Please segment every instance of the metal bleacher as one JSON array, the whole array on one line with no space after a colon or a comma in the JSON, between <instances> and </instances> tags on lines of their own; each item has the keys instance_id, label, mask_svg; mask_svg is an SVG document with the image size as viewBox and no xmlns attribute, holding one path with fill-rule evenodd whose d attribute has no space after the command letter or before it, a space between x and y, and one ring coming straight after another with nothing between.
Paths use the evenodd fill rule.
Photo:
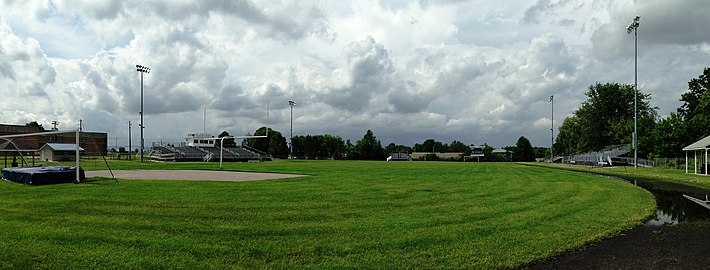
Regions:
<instances>
[{"instance_id":1,"label":"metal bleacher","mask_svg":"<svg viewBox=\"0 0 710 270\"><path fill-rule=\"evenodd\" d=\"M229 150L240 156L252 156L256 157L260 156L258 154L245 149L239 148L230 148Z\"/></svg>"},{"instance_id":2,"label":"metal bleacher","mask_svg":"<svg viewBox=\"0 0 710 270\"><path fill-rule=\"evenodd\" d=\"M197 158L202 159L207 153L204 152L199 149L194 147L184 146L180 146L178 147L174 147L177 151L185 157L190 158Z\"/></svg>"},{"instance_id":3,"label":"metal bleacher","mask_svg":"<svg viewBox=\"0 0 710 270\"><path fill-rule=\"evenodd\" d=\"M152 150L151 158L155 161L161 161L165 162L172 161L220 161L220 155L223 161L246 161L272 159L268 155L258 153L252 150L244 148L224 148L221 152L219 147L197 147L182 145L184 146L175 146L168 144L164 145L154 144Z\"/></svg>"},{"instance_id":4,"label":"metal bleacher","mask_svg":"<svg viewBox=\"0 0 710 270\"><path fill-rule=\"evenodd\" d=\"M622 157L630 152L628 145L611 145L613 146L608 146L596 151L591 151L583 153L577 155L567 156L562 157L561 162L582 165L591 165L610 166L616 163L621 164L626 163L627 159Z\"/></svg>"}]
</instances>

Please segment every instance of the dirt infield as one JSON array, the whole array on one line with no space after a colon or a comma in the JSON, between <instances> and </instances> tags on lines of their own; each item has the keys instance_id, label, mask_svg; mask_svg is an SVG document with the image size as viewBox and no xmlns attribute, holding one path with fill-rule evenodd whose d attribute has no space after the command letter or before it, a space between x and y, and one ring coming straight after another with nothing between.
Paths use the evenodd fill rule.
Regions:
<instances>
[{"instance_id":1,"label":"dirt infield","mask_svg":"<svg viewBox=\"0 0 710 270\"><path fill-rule=\"evenodd\" d=\"M181 180L214 181L242 182L249 181L267 180L302 177L307 175L268 173L224 171L187 170L186 170L113 170L114 178L121 179L165 180ZM85 173L87 178L92 177L111 177L111 173L107 170L99 171L86 171Z\"/></svg>"}]
</instances>

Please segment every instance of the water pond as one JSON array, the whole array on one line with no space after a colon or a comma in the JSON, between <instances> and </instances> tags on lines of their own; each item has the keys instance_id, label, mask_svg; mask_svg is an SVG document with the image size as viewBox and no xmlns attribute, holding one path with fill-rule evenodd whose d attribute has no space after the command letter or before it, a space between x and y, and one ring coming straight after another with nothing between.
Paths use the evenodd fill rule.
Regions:
<instances>
[{"instance_id":1,"label":"water pond","mask_svg":"<svg viewBox=\"0 0 710 270\"><path fill-rule=\"evenodd\" d=\"M650 219L645 222L644 226L653 226L674 225L685 222L700 221L710 222L710 210L702 206L683 197L684 194L705 200L710 194L702 193L682 192L659 187L652 182L639 182L626 179L620 177L589 173L594 175L607 178L631 183L650 191L654 196L656 200L657 206L656 212Z\"/></svg>"}]
</instances>

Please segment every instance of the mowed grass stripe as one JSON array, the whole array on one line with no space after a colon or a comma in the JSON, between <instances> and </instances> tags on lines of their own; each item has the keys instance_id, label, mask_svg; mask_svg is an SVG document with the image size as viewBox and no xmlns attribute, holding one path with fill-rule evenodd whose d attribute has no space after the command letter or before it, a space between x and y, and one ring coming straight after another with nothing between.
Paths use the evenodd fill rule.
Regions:
<instances>
[{"instance_id":1,"label":"mowed grass stripe","mask_svg":"<svg viewBox=\"0 0 710 270\"><path fill-rule=\"evenodd\" d=\"M577 173L505 163L489 163L300 161L251 164L227 164L227 170L286 172L312 175L304 178L236 183L220 182L122 180L118 183L106 179L78 185L71 184L35 187L3 182L0 186L0 218L3 228L0 244L0 268L254 268L509 268L576 248L587 242L612 235L636 225L652 211L655 205L651 194L632 185ZM169 164L158 164L153 169L185 168ZM199 164L183 165L197 169Z\"/></svg>"}]
</instances>

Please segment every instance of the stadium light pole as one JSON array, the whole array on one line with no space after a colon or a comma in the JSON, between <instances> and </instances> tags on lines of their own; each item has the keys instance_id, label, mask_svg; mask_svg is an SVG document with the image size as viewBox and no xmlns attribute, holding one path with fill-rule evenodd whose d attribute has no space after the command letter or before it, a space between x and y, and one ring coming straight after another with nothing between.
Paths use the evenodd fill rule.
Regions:
<instances>
[{"instance_id":1,"label":"stadium light pole","mask_svg":"<svg viewBox=\"0 0 710 270\"><path fill-rule=\"evenodd\" d=\"M627 26L627 34L634 33L635 45L635 71L634 94L634 132L632 140L634 151L634 168L637 168L638 161L637 158L638 139L637 126L637 94L638 90L637 77L637 29L639 25L640 16L636 16L631 23Z\"/></svg>"},{"instance_id":2,"label":"stadium light pole","mask_svg":"<svg viewBox=\"0 0 710 270\"><path fill-rule=\"evenodd\" d=\"M549 99L549 100L551 103L551 144L550 148L551 158L551 162L549 163L554 163L553 145L554 143L554 95L551 95Z\"/></svg>"},{"instance_id":3,"label":"stadium light pole","mask_svg":"<svg viewBox=\"0 0 710 270\"><path fill-rule=\"evenodd\" d=\"M128 148L128 156L132 161L132 149L131 151L132 146L131 135L132 137L131 126L132 126L131 121L128 121L128 129L129 133L128 140L129 147Z\"/></svg>"},{"instance_id":4,"label":"stadium light pole","mask_svg":"<svg viewBox=\"0 0 710 270\"><path fill-rule=\"evenodd\" d=\"M297 104L293 101L289 101L290 111L290 151L289 158L292 159L293 159L293 144L292 140L293 136L293 106L295 106Z\"/></svg>"},{"instance_id":5,"label":"stadium light pole","mask_svg":"<svg viewBox=\"0 0 710 270\"><path fill-rule=\"evenodd\" d=\"M141 77L140 99L140 121L141 121L139 126L140 128L141 141L140 143L141 147L140 152L140 157L141 157L140 161L143 162L144 156L144 143L143 130L145 127L143 121L143 114L144 116L143 107L143 78L145 73L149 73L150 72L150 68L146 66L140 65L136 65L136 70L140 73Z\"/></svg>"}]
</instances>

